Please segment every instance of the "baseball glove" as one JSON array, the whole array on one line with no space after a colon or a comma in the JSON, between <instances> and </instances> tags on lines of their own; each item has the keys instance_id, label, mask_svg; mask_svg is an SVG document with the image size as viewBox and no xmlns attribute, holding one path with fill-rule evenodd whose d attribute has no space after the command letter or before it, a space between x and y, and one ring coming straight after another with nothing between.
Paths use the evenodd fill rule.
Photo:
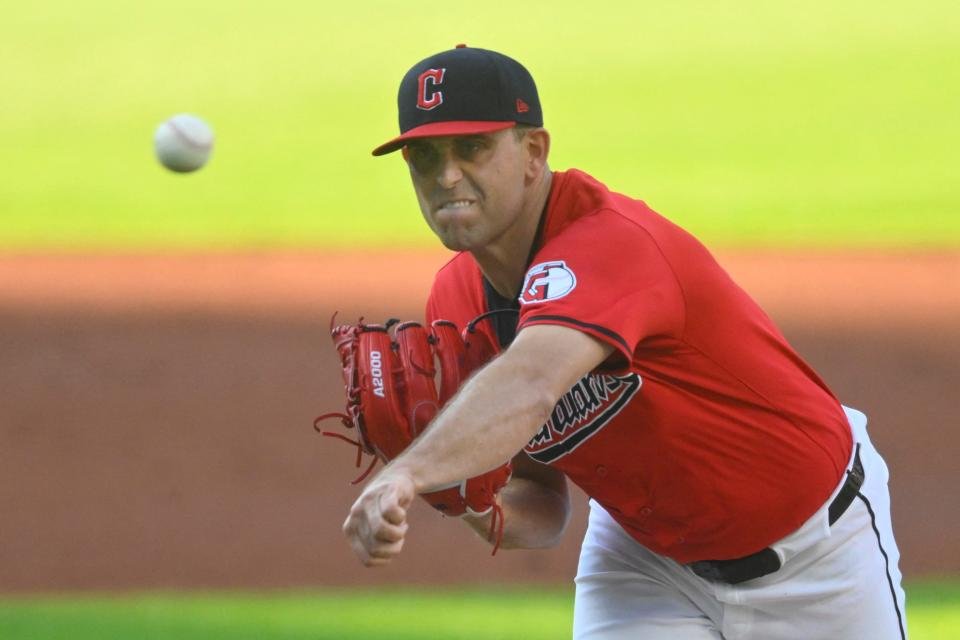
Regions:
<instances>
[{"instance_id":1,"label":"baseball glove","mask_svg":"<svg viewBox=\"0 0 960 640\"><path fill-rule=\"evenodd\" d=\"M378 459L385 463L397 457L423 431L469 375L492 358L496 349L486 334L476 330L477 323L491 314L485 314L472 321L461 333L452 321L435 320L428 331L420 323L391 320L384 324L365 324L362 319L356 324L334 325L335 316L331 321L331 334L340 358L346 394L346 411L321 415L314 422L315 429L324 435L342 439L357 447L356 467L360 468L364 453L373 456L370 465L353 483L360 483L370 474ZM420 495L432 506L446 515L461 516L465 514L480 515L493 511L488 539L494 542L493 554L497 551L503 529L503 514L495 497L510 479L512 468L508 462L484 474ZM346 428L356 430L358 437L354 440L339 433L322 431L318 425L328 418L338 418ZM436 379L437 368L439 362L439 386Z\"/></svg>"}]
</instances>

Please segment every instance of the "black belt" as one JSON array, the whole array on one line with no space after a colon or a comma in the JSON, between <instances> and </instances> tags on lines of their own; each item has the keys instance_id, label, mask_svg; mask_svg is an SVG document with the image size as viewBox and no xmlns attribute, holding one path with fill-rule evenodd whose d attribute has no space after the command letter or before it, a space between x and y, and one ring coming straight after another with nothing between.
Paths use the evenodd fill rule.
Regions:
<instances>
[{"instance_id":1,"label":"black belt","mask_svg":"<svg viewBox=\"0 0 960 640\"><path fill-rule=\"evenodd\" d=\"M694 562L689 565L698 576L711 581L732 584L736 584L761 577L779 570L781 563L779 557L774 550L768 547L756 553L741 558L728 560L710 560ZM848 508L858 493L864 481L864 471L860 457L860 444L857 444L851 469L846 471L846 479L839 492L828 507L828 519L831 526L837 521Z\"/></svg>"}]
</instances>

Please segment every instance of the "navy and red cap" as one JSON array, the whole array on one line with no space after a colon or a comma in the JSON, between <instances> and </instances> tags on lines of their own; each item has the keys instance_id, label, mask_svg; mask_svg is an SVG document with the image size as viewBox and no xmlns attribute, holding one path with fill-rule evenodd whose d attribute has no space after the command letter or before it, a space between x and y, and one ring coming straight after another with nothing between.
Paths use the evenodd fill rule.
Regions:
<instances>
[{"instance_id":1,"label":"navy and red cap","mask_svg":"<svg viewBox=\"0 0 960 640\"><path fill-rule=\"evenodd\" d=\"M530 73L518 61L494 51L457 45L456 48L433 55L414 65L403 78L398 94L398 108L400 135L374 149L373 155L378 156L399 150L411 139L441 136L464 135L493 132L522 124L543 127L542 112L536 86Z\"/></svg>"}]
</instances>

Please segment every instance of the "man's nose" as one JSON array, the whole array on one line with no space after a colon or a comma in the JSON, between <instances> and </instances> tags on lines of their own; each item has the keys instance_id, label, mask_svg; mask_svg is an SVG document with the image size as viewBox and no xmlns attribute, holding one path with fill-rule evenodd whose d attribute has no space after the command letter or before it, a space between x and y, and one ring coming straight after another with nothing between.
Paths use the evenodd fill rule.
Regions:
<instances>
[{"instance_id":1,"label":"man's nose","mask_svg":"<svg viewBox=\"0 0 960 640\"><path fill-rule=\"evenodd\" d=\"M442 157L439 170L437 176L437 183L444 189L449 189L456 185L463 177L463 173L457 159L453 154L449 153Z\"/></svg>"}]
</instances>

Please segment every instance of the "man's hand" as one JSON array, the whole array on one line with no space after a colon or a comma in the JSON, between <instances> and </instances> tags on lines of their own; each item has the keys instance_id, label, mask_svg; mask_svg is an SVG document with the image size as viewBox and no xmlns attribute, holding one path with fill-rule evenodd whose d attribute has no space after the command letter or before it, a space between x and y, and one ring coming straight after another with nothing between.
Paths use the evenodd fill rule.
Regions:
<instances>
[{"instance_id":1,"label":"man's hand","mask_svg":"<svg viewBox=\"0 0 960 640\"><path fill-rule=\"evenodd\" d=\"M367 485L352 507L342 529L354 551L365 566L370 567L386 565L401 551L408 526L406 512L416 495L414 482L408 475L387 468Z\"/></svg>"}]
</instances>

